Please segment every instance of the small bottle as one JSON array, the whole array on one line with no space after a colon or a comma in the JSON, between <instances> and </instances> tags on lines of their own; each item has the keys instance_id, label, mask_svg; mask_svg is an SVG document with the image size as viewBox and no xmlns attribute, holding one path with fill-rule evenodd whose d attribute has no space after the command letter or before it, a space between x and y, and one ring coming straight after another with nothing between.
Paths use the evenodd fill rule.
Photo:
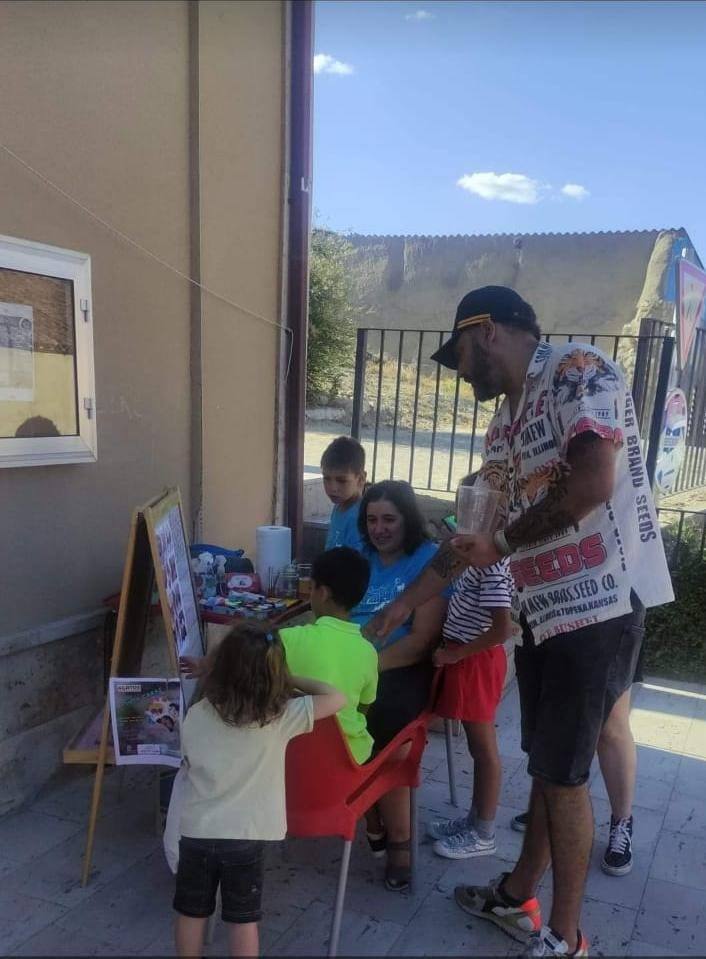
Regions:
<instances>
[{"instance_id":1,"label":"small bottle","mask_svg":"<svg viewBox=\"0 0 706 959\"><path fill-rule=\"evenodd\" d=\"M298 572L296 563L292 562L285 567L283 573L283 597L289 599L297 599L298 577Z\"/></svg>"},{"instance_id":2,"label":"small bottle","mask_svg":"<svg viewBox=\"0 0 706 959\"><path fill-rule=\"evenodd\" d=\"M217 595L217 584L216 575L213 563L209 563L203 576L203 593L205 598L209 599Z\"/></svg>"},{"instance_id":3,"label":"small bottle","mask_svg":"<svg viewBox=\"0 0 706 959\"><path fill-rule=\"evenodd\" d=\"M228 593L226 582L226 572L225 568L226 560L224 556L216 556L216 573L217 595L226 597Z\"/></svg>"}]
</instances>

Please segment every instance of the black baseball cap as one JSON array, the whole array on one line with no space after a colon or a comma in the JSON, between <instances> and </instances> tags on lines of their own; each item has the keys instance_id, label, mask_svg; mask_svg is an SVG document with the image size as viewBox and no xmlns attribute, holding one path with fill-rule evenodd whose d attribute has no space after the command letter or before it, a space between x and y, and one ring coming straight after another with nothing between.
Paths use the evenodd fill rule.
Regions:
<instances>
[{"instance_id":1,"label":"black baseball cap","mask_svg":"<svg viewBox=\"0 0 706 959\"><path fill-rule=\"evenodd\" d=\"M457 308L452 336L439 350L432 355L431 359L453 370L457 369L455 346L463 330L488 320L527 329L536 325L536 316L533 308L515 291L509 287L489 285L472 291L463 297Z\"/></svg>"}]
</instances>

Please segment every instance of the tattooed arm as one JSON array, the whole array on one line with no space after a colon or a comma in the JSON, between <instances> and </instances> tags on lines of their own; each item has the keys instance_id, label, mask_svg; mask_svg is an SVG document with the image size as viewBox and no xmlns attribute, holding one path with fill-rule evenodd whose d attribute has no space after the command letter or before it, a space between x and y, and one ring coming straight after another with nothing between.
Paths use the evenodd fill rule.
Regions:
<instances>
[{"instance_id":1,"label":"tattooed arm","mask_svg":"<svg viewBox=\"0 0 706 959\"><path fill-rule=\"evenodd\" d=\"M504 531L508 544L513 551L520 547L543 541L575 525L597 507L611 498L615 480L615 467L619 447L611 440L602 438L592 432L584 432L572 439L567 449L567 465L563 476L549 491L542 501L531 507ZM491 536L457 536L451 541L454 549L465 565L483 567L498 561L500 557Z\"/></svg>"},{"instance_id":2,"label":"tattooed arm","mask_svg":"<svg viewBox=\"0 0 706 959\"><path fill-rule=\"evenodd\" d=\"M589 431L577 436L570 442L567 453L568 464L563 478L541 502L531 507L504 531L511 549L546 539L576 524L598 506L611 498L614 485L616 460L619 447L611 440L603 439ZM483 567L490 566L501 558L490 534L456 537L448 543L443 544L432 561L417 580L398 599L370 621L364 632L371 640L382 639L408 619L414 608L440 592L468 566Z\"/></svg>"},{"instance_id":3,"label":"tattooed arm","mask_svg":"<svg viewBox=\"0 0 706 959\"><path fill-rule=\"evenodd\" d=\"M611 498L614 489L616 460L619 447L611 440L603 439L593 432L585 432L578 435L570 442L567 453L568 466L561 480L553 487L542 501L529 509L504 531L509 545L515 549L523 545L543 540L576 524L598 506Z\"/></svg>"}]
</instances>

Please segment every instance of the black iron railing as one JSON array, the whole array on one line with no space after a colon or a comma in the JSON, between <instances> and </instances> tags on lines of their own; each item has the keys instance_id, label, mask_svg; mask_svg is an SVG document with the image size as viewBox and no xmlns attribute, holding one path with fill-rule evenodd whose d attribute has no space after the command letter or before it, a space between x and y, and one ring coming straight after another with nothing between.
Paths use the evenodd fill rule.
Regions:
<instances>
[{"instance_id":1,"label":"black iron railing","mask_svg":"<svg viewBox=\"0 0 706 959\"><path fill-rule=\"evenodd\" d=\"M406 479L417 489L442 492L453 491L461 477L479 464L484 433L498 403L479 403L468 385L429 359L449 333L415 330L360 329L357 341L351 433L367 447L369 478L374 481L386 478ZM643 320L639 335L556 333L545 336L549 342L587 342L620 363L633 390L638 421L653 472L662 420L654 415L655 409L662 410L669 383L674 343L669 325L657 321Z\"/></svg>"}]
</instances>

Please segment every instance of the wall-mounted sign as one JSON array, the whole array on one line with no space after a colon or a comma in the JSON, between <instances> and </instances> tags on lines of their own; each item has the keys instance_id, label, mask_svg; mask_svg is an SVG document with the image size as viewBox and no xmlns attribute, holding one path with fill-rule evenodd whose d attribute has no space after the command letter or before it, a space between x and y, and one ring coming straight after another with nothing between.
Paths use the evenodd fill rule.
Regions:
<instances>
[{"instance_id":1,"label":"wall-mounted sign","mask_svg":"<svg viewBox=\"0 0 706 959\"><path fill-rule=\"evenodd\" d=\"M659 447L656 464L655 481L658 492L663 495L668 495L674 491L678 475L685 455L688 413L687 399L682 389L674 389L668 393L665 403Z\"/></svg>"},{"instance_id":2,"label":"wall-mounted sign","mask_svg":"<svg viewBox=\"0 0 706 959\"><path fill-rule=\"evenodd\" d=\"M85 254L0 235L0 468L95 462L97 455L97 444L90 258Z\"/></svg>"},{"instance_id":3,"label":"wall-mounted sign","mask_svg":"<svg viewBox=\"0 0 706 959\"><path fill-rule=\"evenodd\" d=\"M678 360L679 368L683 370L686 365L696 330L702 323L704 316L704 302L706 295L706 273L684 259L680 259L677 263L677 272L676 276L677 294L676 305Z\"/></svg>"}]
</instances>

